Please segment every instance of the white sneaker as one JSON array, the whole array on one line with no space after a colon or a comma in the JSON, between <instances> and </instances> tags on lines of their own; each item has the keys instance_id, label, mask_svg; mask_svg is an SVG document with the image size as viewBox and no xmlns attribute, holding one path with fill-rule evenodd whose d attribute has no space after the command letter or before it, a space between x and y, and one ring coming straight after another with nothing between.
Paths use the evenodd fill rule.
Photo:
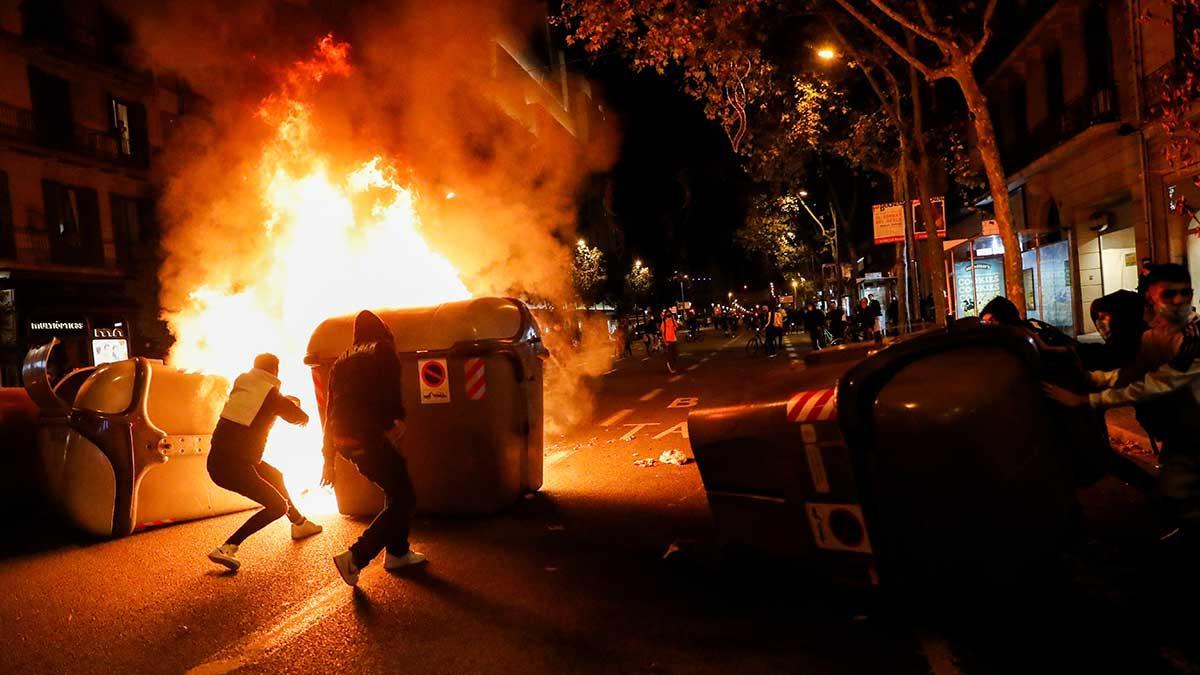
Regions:
<instances>
[{"instance_id":1,"label":"white sneaker","mask_svg":"<svg viewBox=\"0 0 1200 675\"><path fill-rule=\"evenodd\" d=\"M296 540L311 536L322 532L324 527L306 519L300 523L291 525L291 538Z\"/></svg>"},{"instance_id":2,"label":"white sneaker","mask_svg":"<svg viewBox=\"0 0 1200 675\"><path fill-rule=\"evenodd\" d=\"M232 571L236 571L240 568L240 563L235 556L239 547L234 544L223 544L208 554L208 558L215 563L222 565Z\"/></svg>"},{"instance_id":3,"label":"white sneaker","mask_svg":"<svg viewBox=\"0 0 1200 675\"><path fill-rule=\"evenodd\" d=\"M360 570L353 561L353 557L352 552L348 551L333 557L334 564L345 583L353 587L357 586Z\"/></svg>"},{"instance_id":4,"label":"white sneaker","mask_svg":"<svg viewBox=\"0 0 1200 675\"><path fill-rule=\"evenodd\" d=\"M410 549L404 556L398 556L388 553L385 560L384 568L389 571L396 571L411 566L426 563L427 559L423 554Z\"/></svg>"}]
</instances>

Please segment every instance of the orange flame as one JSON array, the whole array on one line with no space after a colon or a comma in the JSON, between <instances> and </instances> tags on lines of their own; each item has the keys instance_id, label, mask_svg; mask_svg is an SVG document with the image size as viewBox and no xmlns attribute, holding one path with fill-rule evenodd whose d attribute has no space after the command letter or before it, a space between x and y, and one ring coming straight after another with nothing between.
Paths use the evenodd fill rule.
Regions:
<instances>
[{"instance_id":1,"label":"orange flame","mask_svg":"<svg viewBox=\"0 0 1200 675\"><path fill-rule=\"evenodd\" d=\"M252 282L233 289L217 275L191 292L186 306L166 317L177 340L169 359L175 366L220 374L230 380L248 367L255 353L270 352L279 356L284 393L298 396L314 422L304 429L279 424L272 434L265 458L283 471L292 495L309 513L333 509L332 495L317 488L322 463L320 430L311 376L302 361L310 334L323 319L368 308L419 306L469 298L470 294L449 260L429 248L422 237L414 205L415 195L396 181L395 170L381 157L371 158L346 175L333 174L328 159L315 151L310 140L315 132L305 100L325 77L349 75L349 46L326 35L311 58L296 62L282 77L279 91L263 100L256 115L275 132L264 145L254 179L269 217L261 225L269 250L254 256Z\"/></svg>"}]
</instances>

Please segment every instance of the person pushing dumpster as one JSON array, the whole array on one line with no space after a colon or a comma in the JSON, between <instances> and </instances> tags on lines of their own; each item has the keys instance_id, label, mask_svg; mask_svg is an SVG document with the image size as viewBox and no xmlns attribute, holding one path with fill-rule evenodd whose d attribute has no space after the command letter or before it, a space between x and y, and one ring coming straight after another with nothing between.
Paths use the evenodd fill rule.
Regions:
<instances>
[{"instance_id":1,"label":"person pushing dumpster","mask_svg":"<svg viewBox=\"0 0 1200 675\"><path fill-rule=\"evenodd\" d=\"M298 399L281 395L278 380L279 359L271 354L260 354L254 359L253 368L237 377L213 433L207 467L211 478L218 486L245 496L264 506L254 514L221 545L208 554L209 559L235 572L241 565L235 554L244 540L285 514L292 523L291 532L292 539L300 539L320 533L324 528L301 515L289 496L280 471L262 460L267 439L276 418L281 417L290 424L306 425L310 417L299 407Z\"/></svg>"},{"instance_id":2,"label":"person pushing dumpster","mask_svg":"<svg viewBox=\"0 0 1200 675\"><path fill-rule=\"evenodd\" d=\"M425 556L411 549L408 542L410 518L417 502L405 459L393 444L403 432L404 411L401 388L401 367L390 330L376 314L365 310L357 314L353 327L353 345L335 361L331 369L325 415L323 485L332 485L335 477L335 455L339 454L354 464L361 474L382 489L386 497L384 508L349 549L333 558L336 569L348 585L356 587L361 570L386 547L385 570L394 571L426 561Z\"/></svg>"}]
</instances>

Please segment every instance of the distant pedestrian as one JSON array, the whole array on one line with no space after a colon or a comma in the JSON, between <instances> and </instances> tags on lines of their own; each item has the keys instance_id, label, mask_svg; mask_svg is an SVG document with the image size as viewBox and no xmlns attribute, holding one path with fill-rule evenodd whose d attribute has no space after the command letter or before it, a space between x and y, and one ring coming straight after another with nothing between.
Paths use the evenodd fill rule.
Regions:
<instances>
[{"instance_id":1,"label":"distant pedestrian","mask_svg":"<svg viewBox=\"0 0 1200 675\"><path fill-rule=\"evenodd\" d=\"M674 373L678 357L677 335L678 325L677 321L673 312L665 311L661 325L662 338L666 351L666 358L667 368L670 373Z\"/></svg>"},{"instance_id":2,"label":"distant pedestrian","mask_svg":"<svg viewBox=\"0 0 1200 675\"><path fill-rule=\"evenodd\" d=\"M781 306L777 306L769 315L768 336L767 340L769 357L776 356L782 349L782 345L786 320L785 311Z\"/></svg>"},{"instance_id":3,"label":"distant pedestrian","mask_svg":"<svg viewBox=\"0 0 1200 675\"><path fill-rule=\"evenodd\" d=\"M821 349L824 345L823 335L825 328L826 321L824 313L814 305L816 304L809 302L803 317L804 326L810 337L813 351Z\"/></svg>"},{"instance_id":4,"label":"distant pedestrian","mask_svg":"<svg viewBox=\"0 0 1200 675\"><path fill-rule=\"evenodd\" d=\"M416 504L416 497L405 460L396 446L402 433L405 416L402 399L401 368L391 332L379 317L368 311L362 311L356 317L353 328L353 346L337 359L330 373L325 421L323 450L325 461L322 484L331 486L335 479L335 455L340 455L354 464L361 474L382 489L386 497L384 508L349 549L333 558L337 570L347 585L356 586L361 570L386 548L385 570L393 571L424 562L425 556L411 549L409 543L410 519Z\"/></svg>"},{"instance_id":5,"label":"distant pedestrian","mask_svg":"<svg viewBox=\"0 0 1200 675\"><path fill-rule=\"evenodd\" d=\"M872 331L874 335L879 336L883 330L882 321L882 307L880 301L872 294L868 295L869 301L868 305L872 323Z\"/></svg>"},{"instance_id":6,"label":"distant pedestrian","mask_svg":"<svg viewBox=\"0 0 1200 675\"><path fill-rule=\"evenodd\" d=\"M280 417L291 424L306 425L310 417L300 408L298 399L283 396L279 390L280 382L278 378L279 359L271 354L261 354L254 359L253 368L237 377L212 435L207 467L214 484L244 496L264 506L208 555L209 559L235 572L241 565L235 554L244 540L285 514L292 523L291 537L297 539L321 533L322 527L301 515L291 499L279 470L261 459L275 418Z\"/></svg>"}]
</instances>

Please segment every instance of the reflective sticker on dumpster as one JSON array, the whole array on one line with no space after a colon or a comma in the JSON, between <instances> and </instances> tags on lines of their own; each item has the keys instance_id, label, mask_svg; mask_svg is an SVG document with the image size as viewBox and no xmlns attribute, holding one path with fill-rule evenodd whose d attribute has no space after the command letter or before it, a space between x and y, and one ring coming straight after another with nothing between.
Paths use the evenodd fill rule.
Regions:
<instances>
[{"instance_id":1,"label":"reflective sticker on dumpster","mask_svg":"<svg viewBox=\"0 0 1200 675\"><path fill-rule=\"evenodd\" d=\"M428 359L418 361L421 400L421 404L432 404L447 403L451 402L448 375L448 371L446 359Z\"/></svg>"},{"instance_id":2,"label":"reflective sticker on dumpster","mask_svg":"<svg viewBox=\"0 0 1200 675\"><path fill-rule=\"evenodd\" d=\"M486 393L486 377L484 363L484 359L480 358L469 358L465 360L464 368L465 376L465 384L464 386L468 400L479 400L483 399Z\"/></svg>"},{"instance_id":3,"label":"reflective sticker on dumpster","mask_svg":"<svg viewBox=\"0 0 1200 675\"><path fill-rule=\"evenodd\" d=\"M803 422L826 421L836 419L837 397L837 389L823 389L797 393L787 402L787 416L789 421L796 422Z\"/></svg>"}]
</instances>

